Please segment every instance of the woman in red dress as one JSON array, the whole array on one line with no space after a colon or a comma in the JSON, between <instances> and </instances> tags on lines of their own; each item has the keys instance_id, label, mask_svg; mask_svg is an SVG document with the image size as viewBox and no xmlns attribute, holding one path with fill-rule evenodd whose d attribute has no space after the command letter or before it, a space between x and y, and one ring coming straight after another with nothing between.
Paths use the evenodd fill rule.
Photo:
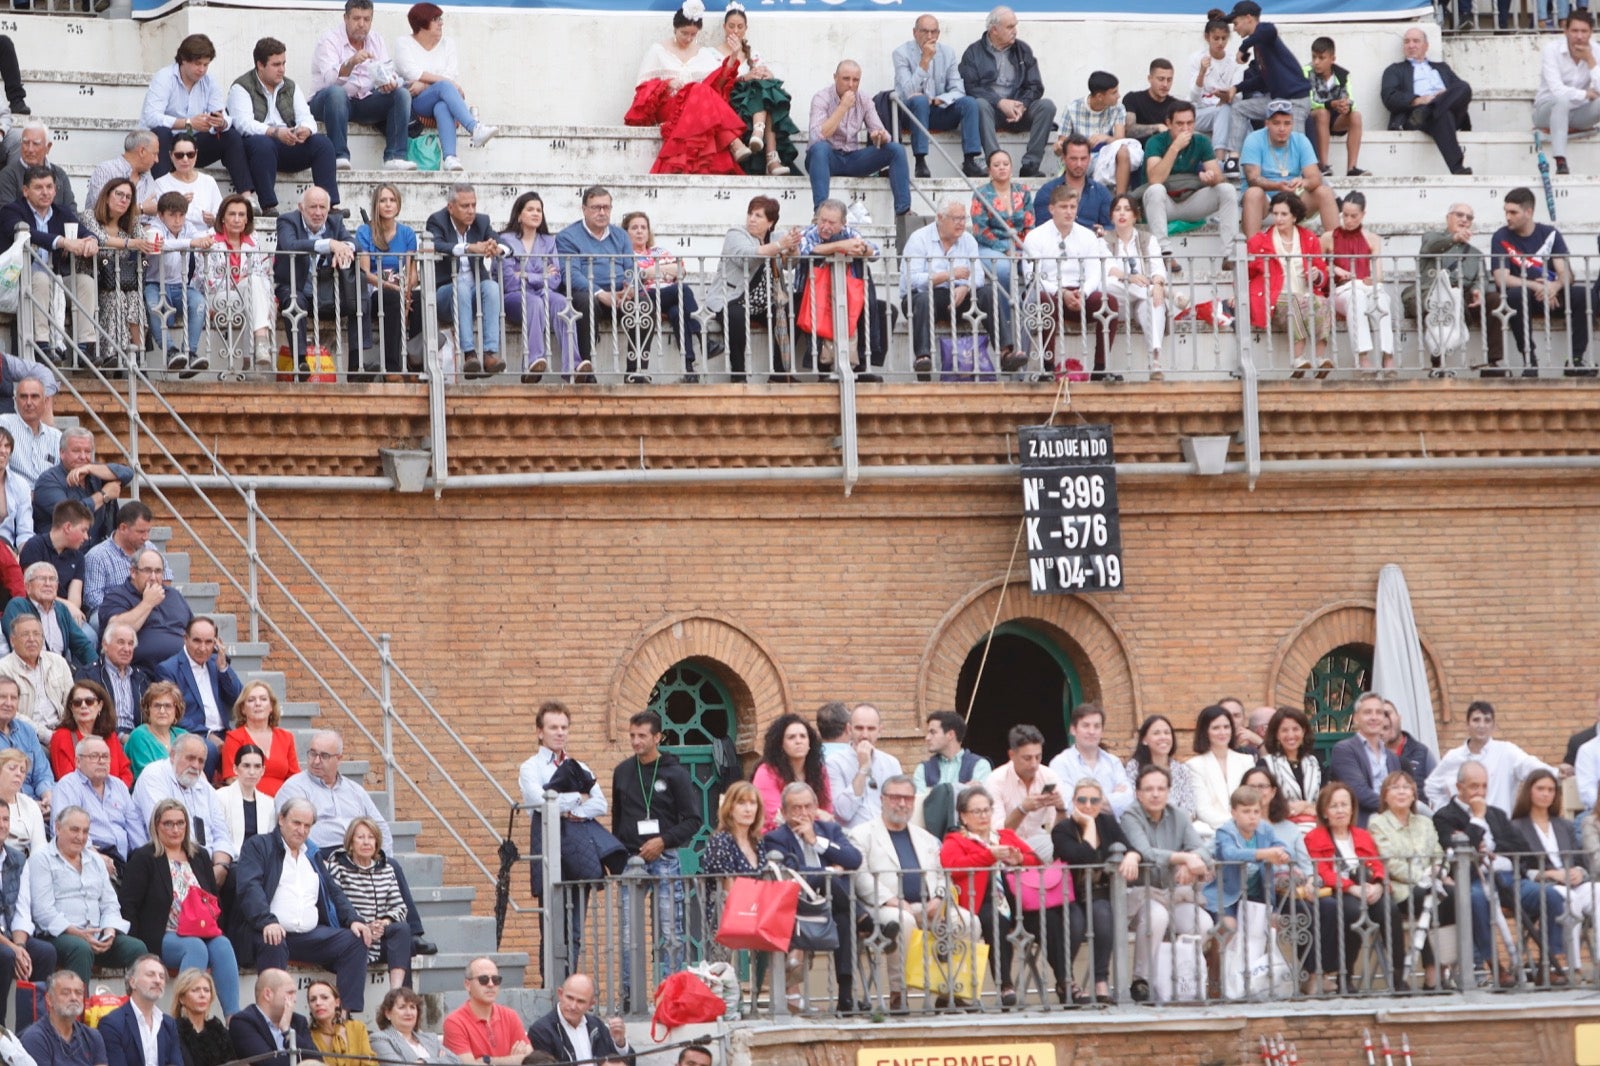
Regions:
<instances>
[{"instance_id":1,"label":"woman in red dress","mask_svg":"<svg viewBox=\"0 0 1600 1066\"><path fill-rule=\"evenodd\" d=\"M687 0L673 16L673 39L652 45L641 63L634 102L624 119L629 126L660 125L663 143L650 173L744 174L742 162L753 153L743 137L746 124L728 103L728 95L738 76L739 56L723 57L716 48L702 48L697 42L704 12L703 0Z\"/></svg>"},{"instance_id":2,"label":"woman in red dress","mask_svg":"<svg viewBox=\"0 0 1600 1066\"><path fill-rule=\"evenodd\" d=\"M224 784L235 776L235 756L240 747L254 744L264 753L265 765L263 775L257 787L266 795L275 796L285 780L300 770L294 737L290 731L280 728L281 712L277 698L269 686L261 681L253 681L245 685L234 706L234 728L225 735L221 765Z\"/></svg>"}]
</instances>

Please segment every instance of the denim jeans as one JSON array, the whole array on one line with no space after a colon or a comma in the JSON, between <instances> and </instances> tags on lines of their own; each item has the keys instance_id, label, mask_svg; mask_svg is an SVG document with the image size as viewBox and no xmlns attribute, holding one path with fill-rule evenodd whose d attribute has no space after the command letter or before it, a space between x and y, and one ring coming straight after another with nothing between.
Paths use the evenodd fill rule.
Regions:
<instances>
[{"instance_id":1,"label":"denim jeans","mask_svg":"<svg viewBox=\"0 0 1600 1066\"><path fill-rule=\"evenodd\" d=\"M454 84L446 80L432 83L412 100L411 109L414 115L433 117L437 124L437 131L443 156L457 155L457 124L471 133L475 130L477 123Z\"/></svg>"},{"instance_id":2,"label":"denim jeans","mask_svg":"<svg viewBox=\"0 0 1600 1066\"><path fill-rule=\"evenodd\" d=\"M412 99L408 90L401 86L388 93L375 91L360 99L351 99L342 86L332 85L316 93L310 101L310 108L315 118L323 123L337 158L349 159L348 126L352 122L381 128L385 135L384 160L407 159L409 144L408 131L412 109Z\"/></svg>"},{"instance_id":3,"label":"denim jeans","mask_svg":"<svg viewBox=\"0 0 1600 1066\"><path fill-rule=\"evenodd\" d=\"M226 936L218 936L208 940L197 937L182 937L171 931L164 934L160 954L163 964L181 971L190 968L209 970L216 988L217 997L224 1015L230 1016L239 1009L239 967L232 944Z\"/></svg>"},{"instance_id":4,"label":"denim jeans","mask_svg":"<svg viewBox=\"0 0 1600 1066\"><path fill-rule=\"evenodd\" d=\"M198 352L206 317L205 296L196 288L176 283L146 283L144 290L151 336L156 339L162 351L178 350L186 330L187 354ZM167 311L162 312L163 295Z\"/></svg>"},{"instance_id":5,"label":"denim jeans","mask_svg":"<svg viewBox=\"0 0 1600 1066\"><path fill-rule=\"evenodd\" d=\"M453 313L460 350L464 353L477 352L475 301L482 311L482 354L497 354L500 347L500 330L501 296L499 282L479 279L472 275L456 274L454 282L442 286L438 293L439 304L449 304Z\"/></svg>"},{"instance_id":6,"label":"denim jeans","mask_svg":"<svg viewBox=\"0 0 1600 1066\"><path fill-rule=\"evenodd\" d=\"M649 982L652 986L659 980L684 968L686 956L685 931L685 888L677 851L669 848L655 861L644 864L646 875L654 881L653 903L656 951L658 956ZM629 947L634 941L631 908L623 905L621 928L621 970L623 999L630 1002L632 979Z\"/></svg>"}]
</instances>

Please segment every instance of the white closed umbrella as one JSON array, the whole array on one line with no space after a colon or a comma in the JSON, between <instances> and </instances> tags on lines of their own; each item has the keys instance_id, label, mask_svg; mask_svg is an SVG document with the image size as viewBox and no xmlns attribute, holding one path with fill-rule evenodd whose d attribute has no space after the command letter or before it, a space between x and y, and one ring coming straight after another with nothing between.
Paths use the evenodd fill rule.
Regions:
<instances>
[{"instance_id":1,"label":"white closed umbrella","mask_svg":"<svg viewBox=\"0 0 1600 1066\"><path fill-rule=\"evenodd\" d=\"M1416 627L1407 585L1400 565L1388 564L1380 569L1376 600L1376 636L1374 648L1373 680L1374 690L1393 703L1399 711L1403 729L1437 754L1439 748L1424 656Z\"/></svg>"}]
</instances>

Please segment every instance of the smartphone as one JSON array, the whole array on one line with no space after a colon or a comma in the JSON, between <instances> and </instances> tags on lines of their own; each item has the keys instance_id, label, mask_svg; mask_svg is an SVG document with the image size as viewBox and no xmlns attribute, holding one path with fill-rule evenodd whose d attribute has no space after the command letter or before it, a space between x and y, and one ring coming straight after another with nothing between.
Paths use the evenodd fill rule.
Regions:
<instances>
[{"instance_id":1,"label":"smartphone","mask_svg":"<svg viewBox=\"0 0 1600 1066\"><path fill-rule=\"evenodd\" d=\"M1042 794L1049 795L1054 793L1057 787L1055 783L1046 783L1042 789Z\"/></svg>"}]
</instances>

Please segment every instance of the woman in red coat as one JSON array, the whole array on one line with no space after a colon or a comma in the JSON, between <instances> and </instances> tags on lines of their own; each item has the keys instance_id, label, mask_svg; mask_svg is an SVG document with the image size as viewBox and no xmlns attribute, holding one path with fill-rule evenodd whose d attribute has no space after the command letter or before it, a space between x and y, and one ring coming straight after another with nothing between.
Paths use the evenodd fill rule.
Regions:
<instances>
[{"instance_id":1,"label":"woman in red coat","mask_svg":"<svg viewBox=\"0 0 1600 1066\"><path fill-rule=\"evenodd\" d=\"M245 685L234 705L233 722L235 727L225 735L222 757L222 779L225 784L235 777L235 756L241 747L249 745L259 746L264 754L265 770L256 788L267 796L274 796L287 778L301 771L293 733L280 727L281 711L276 695L266 683L258 680Z\"/></svg>"},{"instance_id":2,"label":"woman in red coat","mask_svg":"<svg viewBox=\"0 0 1600 1066\"><path fill-rule=\"evenodd\" d=\"M982 785L967 787L957 798L956 808L961 828L948 834L941 845L940 863L950 873L959 906L975 914L981 923L982 935L990 950L991 970L997 969L1002 1006L1014 1006L1018 1000L1011 978L1014 945L1008 937L1019 911L1017 901L1010 896L1001 876L1006 868L1041 865L1037 854L1016 834L1007 828L993 829L994 802Z\"/></svg>"},{"instance_id":3,"label":"woman in red coat","mask_svg":"<svg viewBox=\"0 0 1600 1066\"><path fill-rule=\"evenodd\" d=\"M1384 943L1388 944L1392 967L1388 988L1401 987L1406 953L1406 936L1390 893L1387 873L1374 840L1366 830L1355 825L1356 802L1350 788L1339 781L1323 787L1316 802L1317 826L1303 838L1308 853L1315 863L1319 883L1334 894L1319 901L1318 941L1320 969L1324 976L1324 991L1337 991L1339 974L1350 983L1363 938L1354 928L1364 913L1380 927L1373 948L1381 958Z\"/></svg>"},{"instance_id":4,"label":"woman in red coat","mask_svg":"<svg viewBox=\"0 0 1600 1066\"><path fill-rule=\"evenodd\" d=\"M98 736L106 742L110 752L110 774L120 779L131 789L133 782L132 767L116 734L116 712L110 697L100 685L91 681L76 681L68 691L61 719L50 740L50 754L52 769L58 781L77 769L76 745L91 735Z\"/></svg>"},{"instance_id":5,"label":"woman in red coat","mask_svg":"<svg viewBox=\"0 0 1600 1066\"><path fill-rule=\"evenodd\" d=\"M1307 211L1299 197L1282 191L1272 198L1268 225L1247 242L1251 323L1258 327L1269 322L1272 328L1289 336L1294 377L1301 377L1315 359L1318 377L1325 377L1334 367L1327 350L1332 320L1328 300L1328 270L1317 237L1308 229L1299 225Z\"/></svg>"}]
</instances>

